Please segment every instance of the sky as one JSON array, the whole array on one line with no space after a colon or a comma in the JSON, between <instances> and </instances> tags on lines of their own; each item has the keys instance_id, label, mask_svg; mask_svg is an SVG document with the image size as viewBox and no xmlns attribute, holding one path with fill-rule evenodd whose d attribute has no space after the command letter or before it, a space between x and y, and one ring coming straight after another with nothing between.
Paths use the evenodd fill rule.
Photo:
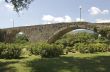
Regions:
<instances>
[{"instance_id":1,"label":"sky","mask_svg":"<svg viewBox=\"0 0 110 72\"><path fill-rule=\"evenodd\" d=\"M19 15L14 11L13 10L13 5L5 3L4 0L0 0L0 28L8 28L13 27L13 21L14 23L14 27L25 26L44 24L48 24L64 22L76 22L80 20L80 6L81 8L81 13L82 17L81 21L83 21L95 23L95 22L99 23L106 22L110 22L110 0L34 0L30 5L28 10L24 10L19 13Z\"/></svg>"}]
</instances>

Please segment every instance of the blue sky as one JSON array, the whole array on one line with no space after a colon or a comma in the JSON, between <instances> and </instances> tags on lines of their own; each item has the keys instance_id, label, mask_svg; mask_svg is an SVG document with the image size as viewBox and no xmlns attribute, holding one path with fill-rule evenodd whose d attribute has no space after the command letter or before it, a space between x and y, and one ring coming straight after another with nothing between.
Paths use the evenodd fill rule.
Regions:
<instances>
[{"instance_id":1,"label":"blue sky","mask_svg":"<svg viewBox=\"0 0 110 72\"><path fill-rule=\"evenodd\" d=\"M12 24L13 19L14 21L14 25L15 27L20 26L33 25L44 24L48 23L48 24L52 23L63 22L68 22L79 21L79 8L81 5L82 9L82 21L93 22L110 22L110 0L34 0L30 5L28 10L24 10L20 12L20 15L19 15L15 12L13 10L13 6L10 4L5 3L4 0L0 0L0 28L6 28L14 26Z\"/></svg>"}]
</instances>

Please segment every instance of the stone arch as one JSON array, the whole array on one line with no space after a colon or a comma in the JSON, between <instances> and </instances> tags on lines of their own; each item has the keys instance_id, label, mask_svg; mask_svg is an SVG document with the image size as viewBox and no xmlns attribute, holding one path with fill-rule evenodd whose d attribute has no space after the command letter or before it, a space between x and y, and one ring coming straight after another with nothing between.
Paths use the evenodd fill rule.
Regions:
<instances>
[{"instance_id":1,"label":"stone arch","mask_svg":"<svg viewBox=\"0 0 110 72\"><path fill-rule=\"evenodd\" d=\"M20 33L21 32L25 33L27 37L29 37L27 31L17 28L8 28L3 30L6 31L4 37L5 38L4 42L9 43L11 43L15 41L16 37L16 35ZM29 39L28 38L28 40L29 40Z\"/></svg>"},{"instance_id":2,"label":"stone arch","mask_svg":"<svg viewBox=\"0 0 110 72\"><path fill-rule=\"evenodd\" d=\"M18 31L19 30L9 29L5 29L7 30L3 30L5 31L4 38L4 42L9 43L10 43L14 42L16 34Z\"/></svg>"},{"instance_id":3,"label":"stone arch","mask_svg":"<svg viewBox=\"0 0 110 72\"><path fill-rule=\"evenodd\" d=\"M76 24L65 27L64 27L59 30L57 30L52 36L51 35L47 41L49 43L53 43L60 38L60 37L69 32L76 29L83 29L92 30L93 31L94 30L94 26L91 27L91 26L86 23L84 24L86 25L80 24L76 25L78 24Z\"/></svg>"}]
</instances>

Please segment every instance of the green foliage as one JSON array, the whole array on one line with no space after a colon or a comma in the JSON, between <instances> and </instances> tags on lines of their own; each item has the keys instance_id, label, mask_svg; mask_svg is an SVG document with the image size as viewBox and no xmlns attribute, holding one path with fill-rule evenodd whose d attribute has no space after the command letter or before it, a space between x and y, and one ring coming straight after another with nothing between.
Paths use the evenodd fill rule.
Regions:
<instances>
[{"instance_id":1,"label":"green foliage","mask_svg":"<svg viewBox=\"0 0 110 72\"><path fill-rule=\"evenodd\" d=\"M68 46L72 46L76 43L85 43L90 42L88 43L92 42L97 39L97 34L93 34L84 32L81 33L69 34L64 35L61 39L57 40L56 43L62 43L65 47L65 45Z\"/></svg>"},{"instance_id":2,"label":"green foliage","mask_svg":"<svg viewBox=\"0 0 110 72\"><path fill-rule=\"evenodd\" d=\"M110 43L110 42L107 38L103 37L98 37L98 39L97 39L93 42L100 43L108 43L106 44Z\"/></svg>"},{"instance_id":3,"label":"green foliage","mask_svg":"<svg viewBox=\"0 0 110 72\"><path fill-rule=\"evenodd\" d=\"M32 54L37 55L41 55L43 57L56 57L62 54L63 54L63 45L50 44L46 43L42 42L44 43L41 43L31 44L29 50Z\"/></svg>"},{"instance_id":4,"label":"green foliage","mask_svg":"<svg viewBox=\"0 0 110 72\"><path fill-rule=\"evenodd\" d=\"M88 44L84 43L78 43L76 44L75 44L74 48L81 53L88 53L101 52L107 52L109 49L108 45L103 43L92 43Z\"/></svg>"},{"instance_id":5,"label":"green foliage","mask_svg":"<svg viewBox=\"0 0 110 72\"><path fill-rule=\"evenodd\" d=\"M58 45L58 44L62 44L65 48L68 44L68 41L65 39L62 39L58 40L54 43Z\"/></svg>"},{"instance_id":6,"label":"green foliage","mask_svg":"<svg viewBox=\"0 0 110 72\"><path fill-rule=\"evenodd\" d=\"M110 41L105 37L98 37L98 35L96 34L94 34L82 32L82 33L67 34L62 37L62 38L55 42L58 44L63 44L65 46L64 53L69 52L74 52L72 53L79 51L77 52L86 53L90 53L99 52L103 52L110 51L110 49L108 45L110 44Z\"/></svg>"},{"instance_id":7,"label":"green foliage","mask_svg":"<svg viewBox=\"0 0 110 72\"><path fill-rule=\"evenodd\" d=\"M62 54L63 54L63 47L64 49L63 45L50 44L43 42L39 43L26 43L22 44L18 43L10 43L12 44L6 43L7 44L3 43L0 43L0 58L8 58L9 59L18 58L22 56L30 55L34 54L32 55L41 55L43 57L56 57Z\"/></svg>"},{"instance_id":8,"label":"green foliage","mask_svg":"<svg viewBox=\"0 0 110 72\"><path fill-rule=\"evenodd\" d=\"M17 12L19 12L21 10L25 9L26 7L26 10L29 6L29 4L34 0L4 0L8 3L10 3L14 6L14 10Z\"/></svg>"},{"instance_id":9,"label":"green foliage","mask_svg":"<svg viewBox=\"0 0 110 72\"><path fill-rule=\"evenodd\" d=\"M94 41L97 37L97 35L89 33L82 32L84 33L78 33L74 35L75 39L77 42L82 42L80 43L84 42L82 43L87 42L93 42L93 39Z\"/></svg>"},{"instance_id":10,"label":"green foliage","mask_svg":"<svg viewBox=\"0 0 110 72\"><path fill-rule=\"evenodd\" d=\"M107 37L110 41L110 30L107 35Z\"/></svg>"},{"instance_id":11,"label":"green foliage","mask_svg":"<svg viewBox=\"0 0 110 72\"><path fill-rule=\"evenodd\" d=\"M61 45L57 45L53 44L51 45L46 45L42 48L41 55L43 57L57 57L62 54L63 54L63 46Z\"/></svg>"},{"instance_id":12,"label":"green foliage","mask_svg":"<svg viewBox=\"0 0 110 72\"><path fill-rule=\"evenodd\" d=\"M88 50L88 46L84 43L78 43L76 44L75 44L74 48L81 53L88 53L89 51Z\"/></svg>"},{"instance_id":13,"label":"green foliage","mask_svg":"<svg viewBox=\"0 0 110 72\"><path fill-rule=\"evenodd\" d=\"M100 34L104 37L108 36L107 35L107 31L106 31L103 29L104 30L100 30L99 33Z\"/></svg>"},{"instance_id":14,"label":"green foliage","mask_svg":"<svg viewBox=\"0 0 110 72\"><path fill-rule=\"evenodd\" d=\"M15 43L24 43L28 42L28 39L26 35L24 34L17 34L15 39Z\"/></svg>"},{"instance_id":15,"label":"green foliage","mask_svg":"<svg viewBox=\"0 0 110 72\"><path fill-rule=\"evenodd\" d=\"M38 55L40 55L42 48L43 47L48 44L46 43L42 42L44 43L38 42L40 43L34 43L30 44L30 45L28 49L29 50L31 54Z\"/></svg>"},{"instance_id":16,"label":"green foliage","mask_svg":"<svg viewBox=\"0 0 110 72\"><path fill-rule=\"evenodd\" d=\"M110 28L109 27L105 27L99 30L99 34L103 35L101 36L104 37L105 37L109 39L110 41L109 36L110 38Z\"/></svg>"},{"instance_id":17,"label":"green foliage","mask_svg":"<svg viewBox=\"0 0 110 72\"><path fill-rule=\"evenodd\" d=\"M74 47L71 47L67 46L66 48L67 52L70 52L75 53L75 51L76 51Z\"/></svg>"},{"instance_id":18,"label":"green foliage","mask_svg":"<svg viewBox=\"0 0 110 72\"><path fill-rule=\"evenodd\" d=\"M9 60L5 59L0 59L0 72L110 72L110 52L106 52L104 53L87 54L79 54L81 53L71 54L73 53L66 55L62 55L61 57L57 58L51 58L53 59L47 58L49 59L45 58L41 58L40 56L34 56L34 55L29 57L18 60L19 59L13 59Z\"/></svg>"},{"instance_id":19,"label":"green foliage","mask_svg":"<svg viewBox=\"0 0 110 72\"><path fill-rule=\"evenodd\" d=\"M14 58L19 58L21 54L22 49L18 46L20 45L10 44L8 44L0 43L0 58L11 58L9 59Z\"/></svg>"}]
</instances>

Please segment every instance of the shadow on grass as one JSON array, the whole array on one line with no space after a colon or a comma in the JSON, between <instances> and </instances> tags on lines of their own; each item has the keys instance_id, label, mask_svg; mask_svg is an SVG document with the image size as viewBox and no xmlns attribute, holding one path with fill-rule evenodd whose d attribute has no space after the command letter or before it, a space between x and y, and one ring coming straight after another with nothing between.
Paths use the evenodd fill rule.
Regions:
<instances>
[{"instance_id":1,"label":"shadow on grass","mask_svg":"<svg viewBox=\"0 0 110 72\"><path fill-rule=\"evenodd\" d=\"M16 68L12 67L9 67L8 65L17 63L17 61L12 61L8 62L0 62L0 72L16 72Z\"/></svg>"},{"instance_id":2,"label":"shadow on grass","mask_svg":"<svg viewBox=\"0 0 110 72\"><path fill-rule=\"evenodd\" d=\"M48 58L38 59L40 60L36 59L34 60L30 62L29 61L27 65L32 68L32 72L110 72L110 56L98 56L100 57L92 58L81 58L67 57L54 58L50 59Z\"/></svg>"}]
</instances>

